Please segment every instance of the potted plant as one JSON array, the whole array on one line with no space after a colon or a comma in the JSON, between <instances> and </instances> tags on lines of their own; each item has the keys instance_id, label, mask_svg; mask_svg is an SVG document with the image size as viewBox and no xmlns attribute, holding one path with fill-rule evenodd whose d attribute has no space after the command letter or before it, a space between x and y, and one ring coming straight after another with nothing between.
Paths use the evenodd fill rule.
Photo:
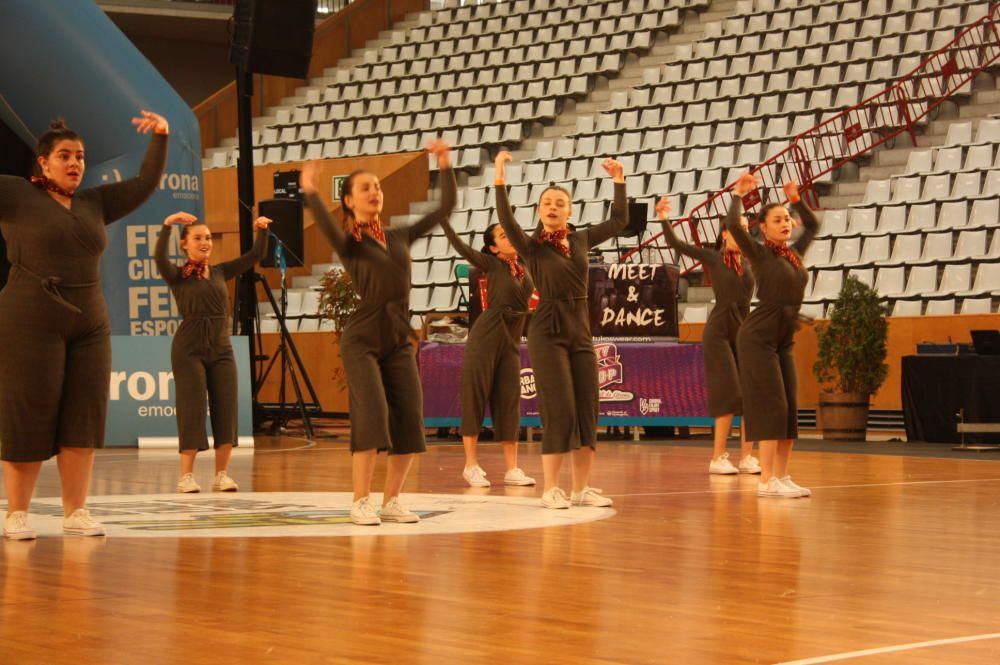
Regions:
<instances>
[{"instance_id":1,"label":"potted plant","mask_svg":"<svg viewBox=\"0 0 1000 665\"><path fill-rule=\"evenodd\" d=\"M319 316L323 319L331 321L333 325L335 338L338 343L344 327L352 314L356 311L360 298L346 269L332 268L322 275L320 282L321 292L318 308ZM342 366L337 366L333 372L338 386L342 389L346 389L346 382Z\"/></svg>"},{"instance_id":2,"label":"potted plant","mask_svg":"<svg viewBox=\"0 0 1000 665\"><path fill-rule=\"evenodd\" d=\"M880 302L878 292L851 275L846 281L833 307L829 321L817 325L818 355L812 371L823 388L820 396L819 419L824 438L835 440L865 440L870 398L885 380L888 372L886 343L887 333L886 307Z\"/></svg>"}]
</instances>

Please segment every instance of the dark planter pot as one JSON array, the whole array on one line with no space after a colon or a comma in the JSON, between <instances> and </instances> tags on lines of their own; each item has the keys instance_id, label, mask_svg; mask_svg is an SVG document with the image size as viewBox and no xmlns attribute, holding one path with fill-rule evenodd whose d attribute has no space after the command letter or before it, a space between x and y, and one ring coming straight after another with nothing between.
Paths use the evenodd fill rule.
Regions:
<instances>
[{"instance_id":1,"label":"dark planter pot","mask_svg":"<svg viewBox=\"0 0 1000 665\"><path fill-rule=\"evenodd\" d=\"M820 393L819 412L820 425L824 439L838 441L865 441L870 395L858 393L835 394L831 393Z\"/></svg>"}]
</instances>

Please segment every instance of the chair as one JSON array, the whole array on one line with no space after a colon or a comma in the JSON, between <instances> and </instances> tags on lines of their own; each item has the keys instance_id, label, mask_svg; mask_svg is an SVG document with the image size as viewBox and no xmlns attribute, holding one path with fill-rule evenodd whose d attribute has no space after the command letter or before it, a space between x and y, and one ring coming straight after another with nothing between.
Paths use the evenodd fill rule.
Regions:
<instances>
[{"instance_id":1,"label":"chair","mask_svg":"<svg viewBox=\"0 0 1000 665\"><path fill-rule=\"evenodd\" d=\"M955 312L955 306L956 302L954 298L947 298L943 299L932 299L928 301L925 311L925 316L953 316Z\"/></svg>"},{"instance_id":2,"label":"chair","mask_svg":"<svg viewBox=\"0 0 1000 665\"><path fill-rule=\"evenodd\" d=\"M901 299L895 301L892 312L892 316L897 317L917 317L921 316L923 303L918 299Z\"/></svg>"},{"instance_id":3,"label":"chair","mask_svg":"<svg viewBox=\"0 0 1000 665\"><path fill-rule=\"evenodd\" d=\"M454 267L454 273L457 281L459 293L458 307L467 309L469 305L469 295L467 290L467 286L470 272L470 266L466 263L456 263Z\"/></svg>"},{"instance_id":4,"label":"chair","mask_svg":"<svg viewBox=\"0 0 1000 665\"><path fill-rule=\"evenodd\" d=\"M943 272L940 284L936 292L938 294L952 294L969 291L971 284L971 269L972 267L970 263L963 263L961 264L950 264L946 266Z\"/></svg>"},{"instance_id":5,"label":"chair","mask_svg":"<svg viewBox=\"0 0 1000 665\"><path fill-rule=\"evenodd\" d=\"M933 265L927 266L917 266L912 268L909 275L903 295L912 296L919 296L926 293L934 293L937 289L937 266Z\"/></svg>"}]
</instances>

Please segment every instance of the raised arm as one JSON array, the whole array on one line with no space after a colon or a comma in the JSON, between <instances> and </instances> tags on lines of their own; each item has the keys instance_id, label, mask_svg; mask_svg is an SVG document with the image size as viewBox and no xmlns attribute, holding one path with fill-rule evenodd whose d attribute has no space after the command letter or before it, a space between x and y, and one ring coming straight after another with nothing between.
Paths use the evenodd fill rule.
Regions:
<instances>
[{"instance_id":1,"label":"raised arm","mask_svg":"<svg viewBox=\"0 0 1000 665\"><path fill-rule=\"evenodd\" d=\"M728 230L744 255L750 258L759 258L764 250L762 245L756 242L743 227L740 221L742 213L742 197L757 187L757 178L749 173L745 173L741 176L733 190L733 194L728 211L723 223L725 229Z\"/></svg>"},{"instance_id":2,"label":"raised arm","mask_svg":"<svg viewBox=\"0 0 1000 665\"><path fill-rule=\"evenodd\" d=\"M586 230L587 234L589 247L593 248L612 238L617 236L624 230L628 223L628 203L624 175L624 170L622 164L613 159L607 159L602 166L614 180L614 198L609 219Z\"/></svg>"},{"instance_id":3,"label":"raised arm","mask_svg":"<svg viewBox=\"0 0 1000 665\"><path fill-rule=\"evenodd\" d=\"M148 199L157 188L166 163L167 143L169 128L167 122L162 116L146 111L142 111L142 117L132 119L139 132L145 133L154 132L148 147L138 175L122 182L99 186L94 189L101 202L106 225L116 221L132 212Z\"/></svg>"},{"instance_id":4,"label":"raised arm","mask_svg":"<svg viewBox=\"0 0 1000 665\"><path fill-rule=\"evenodd\" d=\"M784 189L794 210L798 213L803 225L803 231L799 238L793 243L792 247L800 256L804 256L807 250L811 244L819 229L819 223L813 212L808 207L801 199L799 193L798 184L794 181L785 183Z\"/></svg>"},{"instance_id":5,"label":"raised arm","mask_svg":"<svg viewBox=\"0 0 1000 665\"><path fill-rule=\"evenodd\" d=\"M517 222L510 204L506 189L505 176L505 163L513 158L508 151L501 151L497 156L495 162L496 169L495 192L496 210L499 223L513 246L521 256L526 257L533 253L534 245L529 237Z\"/></svg>"},{"instance_id":6,"label":"raised arm","mask_svg":"<svg viewBox=\"0 0 1000 665\"><path fill-rule=\"evenodd\" d=\"M667 198L663 197L657 204L656 209L662 225L663 235L667 245L679 253L685 255L702 262L709 261L714 257L718 256L716 252L710 249L695 246L680 239L673 230L673 226L667 217L669 210L669 203Z\"/></svg>"},{"instance_id":7,"label":"raised arm","mask_svg":"<svg viewBox=\"0 0 1000 665\"><path fill-rule=\"evenodd\" d=\"M162 278L166 283L171 285L180 281L180 270L170 259L167 255L173 226L173 220L180 215L187 215L193 219L193 216L186 213L178 213L167 218L161 228L155 248L154 255L155 263Z\"/></svg>"},{"instance_id":8,"label":"raised arm","mask_svg":"<svg viewBox=\"0 0 1000 665\"><path fill-rule=\"evenodd\" d=\"M347 235L331 216L324 202L319 196L316 181L316 172L317 168L314 162L304 162L300 172L300 189L305 196L305 204L311 211L317 226L327 239L335 252L341 257L345 256L349 245Z\"/></svg>"},{"instance_id":9,"label":"raised arm","mask_svg":"<svg viewBox=\"0 0 1000 665\"><path fill-rule=\"evenodd\" d=\"M226 281L245 272L260 261L265 256L268 245L268 226L272 221L268 218L259 216L254 225L257 230L254 243L250 251L230 261L219 265L217 269L221 270Z\"/></svg>"},{"instance_id":10,"label":"raised arm","mask_svg":"<svg viewBox=\"0 0 1000 665\"><path fill-rule=\"evenodd\" d=\"M441 224L446 236L451 244L462 258L481 270L486 271L490 268L490 259L482 252L466 244L454 230L446 218Z\"/></svg>"},{"instance_id":11,"label":"raised arm","mask_svg":"<svg viewBox=\"0 0 1000 665\"><path fill-rule=\"evenodd\" d=\"M441 201L438 208L407 228L408 241L411 243L420 237L427 234L432 228L448 219L457 202L457 186L454 173L450 163L450 146L442 140L438 139L431 142L426 150L437 158L441 189Z\"/></svg>"}]
</instances>

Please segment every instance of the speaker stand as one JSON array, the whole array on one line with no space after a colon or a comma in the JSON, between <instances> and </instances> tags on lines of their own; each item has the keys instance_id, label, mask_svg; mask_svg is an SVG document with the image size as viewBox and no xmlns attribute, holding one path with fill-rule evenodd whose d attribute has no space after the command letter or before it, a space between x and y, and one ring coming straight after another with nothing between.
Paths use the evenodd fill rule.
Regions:
<instances>
[{"instance_id":1,"label":"speaker stand","mask_svg":"<svg viewBox=\"0 0 1000 665\"><path fill-rule=\"evenodd\" d=\"M262 275L254 273L256 283L261 284L278 322L280 335L279 344L270 358L263 352L262 337L258 331L256 360L267 363L255 381L257 391L253 394L254 410L263 421L267 416L271 423L269 434L279 435L290 420L297 416L302 420L307 440L314 439L311 416L323 414L320 402L286 324L287 294L285 275L282 275L280 307ZM277 403L262 403L259 398L259 392L276 364L279 364L280 380ZM286 402L286 381L289 377L296 401ZM304 400L300 377L310 398L308 403ZM259 330L259 311L256 316Z\"/></svg>"}]
</instances>

